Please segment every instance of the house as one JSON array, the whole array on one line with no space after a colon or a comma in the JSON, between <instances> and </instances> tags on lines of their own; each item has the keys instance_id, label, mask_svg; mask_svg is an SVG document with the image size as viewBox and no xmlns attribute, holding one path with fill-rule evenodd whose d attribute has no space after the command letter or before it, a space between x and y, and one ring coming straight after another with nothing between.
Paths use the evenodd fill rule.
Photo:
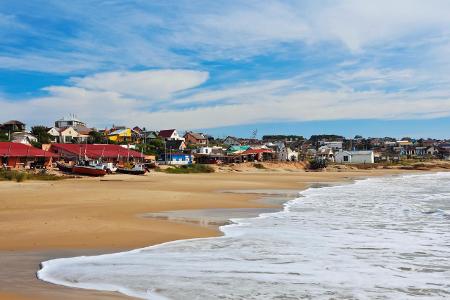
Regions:
<instances>
[{"instance_id":1,"label":"house","mask_svg":"<svg viewBox=\"0 0 450 300\"><path fill-rule=\"evenodd\" d=\"M435 156L439 154L439 150L438 148L434 146L431 146L426 149L427 156Z\"/></svg>"},{"instance_id":2,"label":"house","mask_svg":"<svg viewBox=\"0 0 450 300\"><path fill-rule=\"evenodd\" d=\"M146 143L150 141L158 139L158 133L155 131L142 131L141 136L142 140L143 138L144 143Z\"/></svg>"},{"instance_id":3,"label":"house","mask_svg":"<svg viewBox=\"0 0 450 300\"><path fill-rule=\"evenodd\" d=\"M334 154L336 163L345 164L370 164L374 163L374 152L372 151L340 151Z\"/></svg>"},{"instance_id":4,"label":"house","mask_svg":"<svg viewBox=\"0 0 450 300\"><path fill-rule=\"evenodd\" d=\"M196 154L206 155L210 155L214 154L219 155L225 155L226 151L222 147L216 146L211 147L207 146L203 146L196 149Z\"/></svg>"},{"instance_id":5,"label":"house","mask_svg":"<svg viewBox=\"0 0 450 300\"><path fill-rule=\"evenodd\" d=\"M58 141L62 143L82 143L86 142L89 137L89 135L87 134L83 134L77 131L73 126L69 126L69 127L58 128L59 133L59 137Z\"/></svg>"},{"instance_id":6,"label":"house","mask_svg":"<svg viewBox=\"0 0 450 300\"><path fill-rule=\"evenodd\" d=\"M320 145L323 146L327 146L329 148L333 149L334 151L338 151L343 149L343 142L341 141L320 141Z\"/></svg>"},{"instance_id":7,"label":"house","mask_svg":"<svg viewBox=\"0 0 450 300\"><path fill-rule=\"evenodd\" d=\"M6 132L21 132L25 131L26 127L27 126L23 123L17 120L10 120L0 125L0 130L2 130Z\"/></svg>"},{"instance_id":8,"label":"house","mask_svg":"<svg viewBox=\"0 0 450 300\"><path fill-rule=\"evenodd\" d=\"M73 127L80 125L82 126L86 126L87 125L83 122L79 120L73 115L71 115L66 118L62 118L56 121L55 122L55 127L58 128L63 128L72 126Z\"/></svg>"},{"instance_id":9,"label":"house","mask_svg":"<svg viewBox=\"0 0 450 300\"><path fill-rule=\"evenodd\" d=\"M415 147L415 155L420 157L424 157L427 156L427 147Z\"/></svg>"},{"instance_id":10,"label":"house","mask_svg":"<svg viewBox=\"0 0 450 300\"><path fill-rule=\"evenodd\" d=\"M76 126L71 126L56 128L58 127L47 128L47 132L50 136L51 142L56 143L85 143L90 137L89 133L93 130L83 125L74 125Z\"/></svg>"},{"instance_id":11,"label":"house","mask_svg":"<svg viewBox=\"0 0 450 300\"><path fill-rule=\"evenodd\" d=\"M202 145L206 145L208 141L208 139L201 133L197 133L189 131L185 133L184 138L187 144Z\"/></svg>"},{"instance_id":12,"label":"house","mask_svg":"<svg viewBox=\"0 0 450 300\"><path fill-rule=\"evenodd\" d=\"M101 159L106 162L123 163L130 161L143 161L144 157L142 153L116 145L110 144L71 144L58 143L50 145L49 151L57 155L61 159L71 161L75 161L84 156L85 155L91 159Z\"/></svg>"},{"instance_id":13,"label":"house","mask_svg":"<svg viewBox=\"0 0 450 300\"><path fill-rule=\"evenodd\" d=\"M334 162L335 160L334 153L333 149L330 148L326 146L322 146L317 150L316 155L317 158Z\"/></svg>"},{"instance_id":14,"label":"house","mask_svg":"<svg viewBox=\"0 0 450 300\"><path fill-rule=\"evenodd\" d=\"M227 146L239 146L241 145L240 141L236 138L231 136L229 136L225 138L222 143Z\"/></svg>"},{"instance_id":15,"label":"house","mask_svg":"<svg viewBox=\"0 0 450 300\"><path fill-rule=\"evenodd\" d=\"M203 146L205 147L200 147L196 149L196 154L207 155L211 155L213 150L213 148L211 147Z\"/></svg>"},{"instance_id":16,"label":"house","mask_svg":"<svg viewBox=\"0 0 450 300\"><path fill-rule=\"evenodd\" d=\"M28 145L38 142L38 138L30 133L24 132L15 132L11 134L11 141L16 143L20 143Z\"/></svg>"},{"instance_id":17,"label":"house","mask_svg":"<svg viewBox=\"0 0 450 300\"><path fill-rule=\"evenodd\" d=\"M165 149L168 151L183 151L186 149L186 145L184 141L182 140L169 140L165 142Z\"/></svg>"},{"instance_id":18,"label":"house","mask_svg":"<svg viewBox=\"0 0 450 300\"><path fill-rule=\"evenodd\" d=\"M285 147L280 151L279 155L279 159L282 161L298 161L299 159L299 152L294 150L289 147Z\"/></svg>"},{"instance_id":19,"label":"house","mask_svg":"<svg viewBox=\"0 0 450 300\"><path fill-rule=\"evenodd\" d=\"M193 162L193 157L191 154L179 153L166 153L160 156L160 160L158 162L159 164L176 165L185 165L192 164Z\"/></svg>"},{"instance_id":20,"label":"house","mask_svg":"<svg viewBox=\"0 0 450 300\"><path fill-rule=\"evenodd\" d=\"M124 129L117 129L112 131L108 134L107 135L108 139L111 141L119 143L124 142L131 142L132 140L132 131L130 128L126 128Z\"/></svg>"},{"instance_id":21,"label":"house","mask_svg":"<svg viewBox=\"0 0 450 300\"><path fill-rule=\"evenodd\" d=\"M45 167L50 166L55 155L53 153L27 145L21 143L5 142L0 142L0 166L12 168L28 168L34 165L43 166Z\"/></svg>"},{"instance_id":22,"label":"house","mask_svg":"<svg viewBox=\"0 0 450 300\"><path fill-rule=\"evenodd\" d=\"M170 140L184 140L184 138L180 136L176 130L177 129L171 129L167 130L162 130L160 131L158 136L163 139L167 141Z\"/></svg>"},{"instance_id":23,"label":"house","mask_svg":"<svg viewBox=\"0 0 450 300\"><path fill-rule=\"evenodd\" d=\"M59 128L53 127L50 128L47 128L47 132L50 136L51 143L52 142L54 143L59 142L64 142L60 140L60 133L58 129Z\"/></svg>"}]
</instances>

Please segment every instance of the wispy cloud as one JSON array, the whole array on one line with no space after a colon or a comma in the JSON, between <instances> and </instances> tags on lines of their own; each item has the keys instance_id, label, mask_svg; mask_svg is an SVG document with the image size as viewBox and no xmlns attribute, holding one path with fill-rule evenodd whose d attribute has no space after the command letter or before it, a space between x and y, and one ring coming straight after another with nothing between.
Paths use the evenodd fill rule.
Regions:
<instances>
[{"instance_id":1,"label":"wispy cloud","mask_svg":"<svg viewBox=\"0 0 450 300\"><path fill-rule=\"evenodd\" d=\"M57 116L61 116L74 111L91 124L100 127L107 126L118 122L138 124L156 128L175 127L184 129L217 127L240 124L248 124L260 122L354 119L411 119L432 118L450 116L450 98L448 89L423 92L412 92L402 91L388 92L381 89L368 91L305 89L298 85L298 77L277 81L259 81L235 86L212 89L207 91L194 89L206 81L207 73L187 70L161 70L157 71L131 72L99 74L83 78L73 78L71 86L55 86L47 87L48 96L24 100L19 103L6 100L1 101L0 105L7 109L0 111L0 118L6 118L10 115L20 115L34 122L48 124ZM152 110L153 102L162 100L168 104ZM363 77L379 76L378 72L365 72ZM182 103L192 103L189 107L178 106ZM194 90L185 95L179 91ZM170 86L158 82L170 82ZM136 82L129 84L130 80ZM144 85L149 81L149 86Z\"/></svg>"},{"instance_id":2,"label":"wispy cloud","mask_svg":"<svg viewBox=\"0 0 450 300\"><path fill-rule=\"evenodd\" d=\"M0 55L10 59L0 67L26 69L27 65L20 62L21 58L31 59L31 70L40 67L41 71L56 72L54 64L38 63L52 58L62 64L61 73L77 70L112 70L138 66L147 67L178 68L193 67L203 61L222 59L241 60L272 52L282 51L287 44L293 46L290 56L301 55L294 50L320 43L342 46L357 55L368 47L383 47L387 44L392 46L405 40L417 41L433 35L448 35L450 26L450 2L443 0L360 1L356 0L334 1L266 1L263 6L259 1L201 1L159 2L137 1L126 2L58 1L45 1L45 5L36 1L18 4L0 4L7 13L0 20L16 24L13 34L24 39L32 38L40 43L31 46L24 43L15 49L4 49ZM11 32L11 28L0 26L0 33ZM48 26L48 19L54 20L55 26ZM74 68L64 67L70 62ZM78 57L78 61L73 61L72 57Z\"/></svg>"}]
</instances>

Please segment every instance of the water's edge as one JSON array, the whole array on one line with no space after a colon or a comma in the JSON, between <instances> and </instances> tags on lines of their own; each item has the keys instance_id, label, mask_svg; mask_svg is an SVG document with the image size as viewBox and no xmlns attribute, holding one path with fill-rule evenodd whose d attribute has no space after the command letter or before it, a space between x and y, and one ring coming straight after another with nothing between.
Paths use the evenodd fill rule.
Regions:
<instances>
[{"instance_id":1,"label":"water's edge","mask_svg":"<svg viewBox=\"0 0 450 300\"><path fill-rule=\"evenodd\" d=\"M294 203L301 200L303 193L313 189L325 189L345 185L351 185L361 181L370 181L373 177L362 177L347 180L349 181L331 183L327 186L322 183L311 183L305 188L297 192L298 197L285 201L281 206L279 211L267 213L260 213L257 217L245 218L229 218L231 224L220 226L218 228L222 235L213 237L186 239L176 240L141 248L121 252L97 255L81 256L69 258L62 258L45 261L40 263L40 270L36 273L36 277L40 280L54 284L68 287L109 292L118 292L127 296L146 299L151 295L151 299L168 299L153 291L148 291L145 293L137 293L125 288L116 285L89 283L83 283L75 282L69 283L66 281L58 279L46 274L46 268L58 263L63 260L70 259L75 260L81 260L90 257L119 257L127 254L138 253L142 251L190 241L218 239L227 238L226 228L244 226L246 220L261 218L275 214L289 211L290 206ZM403 177L414 176L418 174L397 174L393 175L376 176L375 178ZM425 175L437 172L421 173L421 175Z\"/></svg>"}]
</instances>

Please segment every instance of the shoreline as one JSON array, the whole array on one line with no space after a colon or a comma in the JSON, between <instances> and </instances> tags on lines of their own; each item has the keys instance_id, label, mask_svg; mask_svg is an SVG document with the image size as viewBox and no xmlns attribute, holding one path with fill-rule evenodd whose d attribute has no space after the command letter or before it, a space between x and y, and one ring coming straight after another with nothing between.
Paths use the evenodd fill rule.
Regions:
<instances>
[{"instance_id":1,"label":"shoreline","mask_svg":"<svg viewBox=\"0 0 450 300\"><path fill-rule=\"evenodd\" d=\"M385 171L387 170L378 171L322 173L285 173L275 175L290 182L276 185L273 178L266 178L276 174L247 174L240 176L256 182L263 180L270 183L274 187L284 187L275 192L277 188L267 189L242 189L241 186L246 186L245 182L236 183L233 179L237 174L229 174L212 177L227 178L220 185L225 188L203 189L210 196L230 198L231 203L215 205L192 205L195 209L178 208L173 210L145 211L132 217L139 220L145 219L142 214L154 213L159 214L177 214L182 217L188 212L193 219L197 218L197 224L191 220L178 222L169 218L155 221L165 227L175 224L174 230L184 227L195 231L176 237L167 233L164 239L148 239L139 246L99 247L97 243L92 249L79 247L33 247L22 249L23 245L9 250L1 249L3 266L5 261L14 269L18 260L33 254L35 259L27 266L22 267L21 275L10 280L18 286L10 285L6 290L4 280L1 280L0 293L0 299L28 299L32 295L32 299L56 299L64 293L66 299L77 299L81 297L85 299L133 299L124 295L113 292L103 292L63 287L50 284L36 279L30 279L29 274L38 259L42 261L71 256L94 255L129 251L133 249L145 248L171 241L198 238L221 236L220 223L202 226L200 217L194 213L202 212L203 216L210 217L213 210L221 209L222 219L233 219L233 210L242 214L242 209L253 215L237 217L253 217L265 212L276 212L283 208L284 203L293 199L292 195L316 185L343 184L368 177L417 173L422 174L426 172ZM279 194L282 189L294 192L281 200L267 202L267 199ZM188 175L195 183L206 176ZM165 177L181 179L187 175L165 175ZM22 286L21 280L29 283L24 294ZM126 177L124 183L133 182L134 178ZM144 182L154 178L150 176ZM34 268L33 276L38 269ZM258 213L258 209L266 210ZM228 187L241 187L236 189ZM209 180L214 183L214 178ZM87 183L93 181L88 179Z\"/></svg>"}]
</instances>

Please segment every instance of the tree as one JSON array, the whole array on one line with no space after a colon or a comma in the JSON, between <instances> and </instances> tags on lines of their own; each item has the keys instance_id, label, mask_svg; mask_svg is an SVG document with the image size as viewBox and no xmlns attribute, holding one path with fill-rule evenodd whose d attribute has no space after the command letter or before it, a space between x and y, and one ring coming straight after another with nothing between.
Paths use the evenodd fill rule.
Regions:
<instances>
[{"instance_id":1,"label":"tree","mask_svg":"<svg viewBox=\"0 0 450 300\"><path fill-rule=\"evenodd\" d=\"M8 133L4 132L0 132L0 141L6 142L4 141L9 141L9 138Z\"/></svg>"},{"instance_id":2,"label":"tree","mask_svg":"<svg viewBox=\"0 0 450 300\"><path fill-rule=\"evenodd\" d=\"M99 143L104 143L105 139L104 135L97 131L93 131L95 130L89 132L89 142L92 143L101 144Z\"/></svg>"},{"instance_id":3,"label":"tree","mask_svg":"<svg viewBox=\"0 0 450 300\"><path fill-rule=\"evenodd\" d=\"M31 133L37 138L39 143L42 144L47 144L51 142L51 136L48 132L46 127L44 126L39 125L37 126L33 126L31 129Z\"/></svg>"},{"instance_id":4,"label":"tree","mask_svg":"<svg viewBox=\"0 0 450 300\"><path fill-rule=\"evenodd\" d=\"M140 152L142 152L147 155L160 155L165 152L164 151L164 142L160 139L152 139L147 142L147 144L138 144L136 145L137 149L136 150Z\"/></svg>"}]
</instances>

